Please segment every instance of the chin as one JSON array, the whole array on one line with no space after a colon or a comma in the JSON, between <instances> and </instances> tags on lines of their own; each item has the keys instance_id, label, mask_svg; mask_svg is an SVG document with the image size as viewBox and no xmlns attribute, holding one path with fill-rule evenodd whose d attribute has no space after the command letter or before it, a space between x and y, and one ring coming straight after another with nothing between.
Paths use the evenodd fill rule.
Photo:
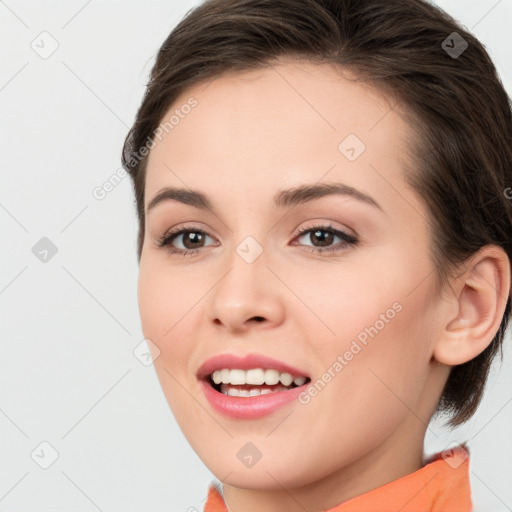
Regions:
<instances>
[{"instance_id":1,"label":"chin","mask_svg":"<svg viewBox=\"0 0 512 512\"><path fill-rule=\"evenodd\" d=\"M226 484L238 488L260 490L279 490L307 485L322 477L306 460L304 465L293 464L293 468L290 467L293 457L287 457L284 453L268 452L273 454L265 460L265 455L251 467L246 467L237 459L230 464L225 452L219 459L212 455L213 460L201 457L204 463L217 479Z\"/></svg>"}]
</instances>

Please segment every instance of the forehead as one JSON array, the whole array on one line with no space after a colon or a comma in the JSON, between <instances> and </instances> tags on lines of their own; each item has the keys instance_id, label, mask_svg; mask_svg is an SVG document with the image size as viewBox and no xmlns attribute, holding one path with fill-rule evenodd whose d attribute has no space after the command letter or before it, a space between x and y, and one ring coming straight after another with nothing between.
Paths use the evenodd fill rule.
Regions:
<instances>
[{"instance_id":1,"label":"forehead","mask_svg":"<svg viewBox=\"0 0 512 512\"><path fill-rule=\"evenodd\" d=\"M369 175L368 163L382 164L398 173L405 157L403 141L410 128L399 114L397 107L389 97L359 80L351 73L328 64L318 64L290 59L282 60L262 69L226 74L210 81L198 83L183 92L164 116L161 125L173 118L149 155L146 180L146 203L164 186L177 186L221 192L229 185L231 193L251 191L264 193L279 187L293 186L305 181L317 182L334 166L337 179L342 173L348 185L361 185L361 179ZM343 152L349 144L362 155L351 161Z\"/></svg>"}]
</instances>

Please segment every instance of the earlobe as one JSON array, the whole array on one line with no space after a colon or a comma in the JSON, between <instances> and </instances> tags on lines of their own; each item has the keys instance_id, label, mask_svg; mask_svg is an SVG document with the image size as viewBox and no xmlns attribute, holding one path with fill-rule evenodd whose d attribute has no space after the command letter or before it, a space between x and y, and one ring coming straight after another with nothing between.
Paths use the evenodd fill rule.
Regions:
<instances>
[{"instance_id":1,"label":"earlobe","mask_svg":"<svg viewBox=\"0 0 512 512\"><path fill-rule=\"evenodd\" d=\"M498 246L485 246L475 255L468 260L465 272L456 278L452 286L454 294L450 300L454 307L450 308L451 316L447 316L444 328L435 346L433 356L438 362L451 366L462 364L469 361L477 356L491 343L499 328L505 309L510 290L510 262L505 252Z\"/></svg>"}]
</instances>

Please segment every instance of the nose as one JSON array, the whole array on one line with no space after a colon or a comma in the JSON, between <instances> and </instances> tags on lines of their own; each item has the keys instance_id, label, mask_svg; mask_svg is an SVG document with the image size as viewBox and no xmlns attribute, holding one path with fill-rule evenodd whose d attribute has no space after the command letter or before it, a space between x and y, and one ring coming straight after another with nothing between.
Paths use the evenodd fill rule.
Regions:
<instances>
[{"instance_id":1,"label":"nose","mask_svg":"<svg viewBox=\"0 0 512 512\"><path fill-rule=\"evenodd\" d=\"M216 329L224 329L232 333L240 333L254 328L265 329L277 326L283 322L285 309L284 303L285 295L285 288L276 275L275 270L269 268L267 255L264 250L254 261L246 259L234 250L232 256L228 258L222 272L218 273L221 276L209 295L207 313L209 321L213 323Z\"/></svg>"}]
</instances>

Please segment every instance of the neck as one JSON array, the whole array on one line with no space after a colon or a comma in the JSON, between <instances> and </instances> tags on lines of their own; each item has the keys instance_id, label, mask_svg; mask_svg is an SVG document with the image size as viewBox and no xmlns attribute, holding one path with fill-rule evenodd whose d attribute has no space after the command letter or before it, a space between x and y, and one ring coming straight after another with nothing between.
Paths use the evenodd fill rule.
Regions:
<instances>
[{"instance_id":1,"label":"neck","mask_svg":"<svg viewBox=\"0 0 512 512\"><path fill-rule=\"evenodd\" d=\"M229 512L254 512L264 510L268 512L286 512L324 511L385 484L419 470L423 465L423 444L426 426L421 424L416 417L409 417L389 438L362 457L321 479L303 486L284 488L278 485L278 489L242 489L227 484L223 484L224 498Z\"/></svg>"}]
</instances>

